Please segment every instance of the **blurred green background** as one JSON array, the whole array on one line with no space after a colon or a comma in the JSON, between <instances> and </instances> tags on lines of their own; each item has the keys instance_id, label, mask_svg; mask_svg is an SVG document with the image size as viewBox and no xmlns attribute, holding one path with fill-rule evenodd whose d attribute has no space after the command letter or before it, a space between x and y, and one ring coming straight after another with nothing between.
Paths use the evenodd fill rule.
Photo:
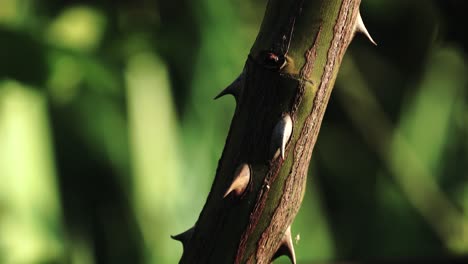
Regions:
<instances>
[{"instance_id":1,"label":"blurred green background","mask_svg":"<svg viewBox=\"0 0 468 264\"><path fill-rule=\"evenodd\" d=\"M182 246L168 237L191 227L195 222L209 192L234 109L234 99L223 99L215 102L211 99L240 73L262 19L266 0L172 0L118 1L0 0L0 263L176 263L181 255ZM361 12L369 30L380 46L374 47L363 36L357 36L345 57L311 162L307 191L302 208L292 227L299 264L332 260L354 260L457 256L468 254L468 70L467 59L468 43L465 19L466 0L363 0ZM284 257L277 262L288 263Z\"/></svg>"}]
</instances>

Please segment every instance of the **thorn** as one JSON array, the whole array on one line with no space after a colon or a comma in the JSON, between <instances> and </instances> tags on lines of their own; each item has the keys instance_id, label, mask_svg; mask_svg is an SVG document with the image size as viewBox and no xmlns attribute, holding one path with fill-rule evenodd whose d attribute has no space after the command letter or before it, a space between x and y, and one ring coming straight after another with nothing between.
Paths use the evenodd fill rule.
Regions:
<instances>
[{"instance_id":1,"label":"thorn","mask_svg":"<svg viewBox=\"0 0 468 264\"><path fill-rule=\"evenodd\" d=\"M364 34L369 40L372 43L376 46L377 46L377 44L370 35L368 31L365 26L361 16L360 12L359 12L357 17L355 27L354 29L355 33L358 32L360 32Z\"/></svg>"},{"instance_id":2,"label":"thorn","mask_svg":"<svg viewBox=\"0 0 468 264\"><path fill-rule=\"evenodd\" d=\"M247 187L249 183L250 179L250 174L251 174L249 165L245 163L242 163L237 169L233 180L229 188L228 189L225 193L223 197L224 198L230 194L232 192L234 192L235 196L238 197L242 195Z\"/></svg>"},{"instance_id":3,"label":"thorn","mask_svg":"<svg viewBox=\"0 0 468 264\"><path fill-rule=\"evenodd\" d=\"M241 87L241 83L244 73L243 71L234 81L217 95L214 99L215 100L225 95L230 94L234 96L237 101L240 91Z\"/></svg>"},{"instance_id":4,"label":"thorn","mask_svg":"<svg viewBox=\"0 0 468 264\"><path fill-rule=\"evenodd\" d=\"M177 235L171 235L172 240L173 239L181 242L184 249L185 252L185 247L186 247L189 240L191 239L194 232L194 226L186 231Z\"/></svg>"},{"instance_id":5,"label":"thorn","mask_svg":"<svg viewBox=\"0 0 468 264\"><path fill-rule=\"evenodd\" d=\"M273 130L271 142L271 150L274 154L272 159L276 159L279 154L284 161L285 149L287 144L291 136L292 132L292 120L289 114L287 114L283 116L283 117L276 125Z\"/></svg>"},{"instance_id":6,"label":"thorn","mask_svg":"<svg viewBox=\"0 0 468 264\"><path fill-rule=\"evenodd\" d=\"M281 256L286 255L287 255L293 264L296 264L296 258L294 250L292 238L291 233L291 226L289 226L286 230L283 237L281 241L281 243L278 249L274 255L272 259L273 260Z\"/></svg>"}]
</instances>

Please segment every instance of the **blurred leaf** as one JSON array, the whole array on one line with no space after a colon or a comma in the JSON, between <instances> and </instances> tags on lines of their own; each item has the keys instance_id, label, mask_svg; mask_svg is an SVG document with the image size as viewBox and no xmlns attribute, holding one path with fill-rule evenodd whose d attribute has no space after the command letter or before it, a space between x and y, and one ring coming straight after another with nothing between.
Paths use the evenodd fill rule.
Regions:
<instances>
[{"instance_id":1,"label":"blurred leaf","mask_svg":"<svg viewBox=\"0 0 468 264\"><path fill-rule=\"evenodd\" d=\"M64 256L64 240L61 223L61 212L58 197L48 123L44 98L41 94L13 81L0 82L0 146L0 180L2 184L0 184L0 251L6 252L5 258L7 263L36 263L40 261L62 260Z\"/></svg>"},{"instance_id":2,"label":"blurred leaf","mask_svg":"<svg viewBox=\"0 0 468 264\"><path fill-rule=\"evenodd\" d=\"M28 14L31 8L31 0L1 0L0 5L0 25L10 28L19 28L30 18Z\"/></svg>"},{"instance_id":3,"label":"blurred leaf","mask_svg":"<svg viewBox=\"0 0 468 264\"><path fill-rule=\"evenodd\" d=\"M179 212L181 201L190 204L190 197L184 190L186 185L180 178L181 168L184 162L179 154L178 147L178 133L176 125L174 108L170 95L170 87L167 70L161 60L150 52L143 52L129 58L125 75L127 87L130 141L132 158L133 178L133 201L138 220L142 229L148 251L149 262L173 263L180 255L180 249L168 237L188 222L186 217L180 217L183 212Z\"/></svg>"},{"instance_id":4,"label":"blurred leaf","mask_svg":"<svg viewBox=\"0 0 468 264\"><path fill-rule=\"evenodd\" d=\"M86 52L93 52L98 46L102 39L106 24L106 18L98 11L90 7L82 6L74 6L66 9L50 24L47 35L49 44Z\"/></svg>"},{"instance_id":5,"label":"blurred leaf","mask_svg":"<svg viewBox=\"0 0 468 264\"><path fill-rule=\"evenodd\" d=\"M468 69L464 64L461 55L452 49L443 49L435 52L428 62L427 70L420 85L418 93L408 100L402 111L402 119L400 124L402 136L406 138L412 149L424 165L436 175L440 172L440 168L443 161L444 150L449 139L449 129L453 127L454 117L454 110L460 99L461 91L467 83L466 72Z\"/></svg>"},{"instance_id":6,"label":"blurred leaf","mask_svg":"<svg viewBox=\"0 0 468 264\"><path fill-rule=\"evenodd\" d=\"M63 54L59 52L51 52L49 56L49 62L51 70L47 84L52 100L53 98L54 103L63 104L70 103L76 95L83 80L83 69L75 57L68 54Z\"/></svg>"}]
</instances>

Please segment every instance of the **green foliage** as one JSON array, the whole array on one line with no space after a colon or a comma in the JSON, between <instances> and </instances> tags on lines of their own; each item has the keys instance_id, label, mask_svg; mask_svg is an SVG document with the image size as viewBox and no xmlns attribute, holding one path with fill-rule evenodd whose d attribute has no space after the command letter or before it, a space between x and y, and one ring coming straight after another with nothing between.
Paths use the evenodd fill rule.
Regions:
<instances>
[{"instance_id":1,"label":"green foliage","mask_svg":"<svg viewBox=\"0 0 468 264\"><path fill-rule=\"evenodd\" d=\"M238 75L254 41L264 12L265 1L220 1L216 0L77 3L69 6L58 1L2 0L0 8L0 263L175 263L181 255L181 246L168 237L191 227L195 222L209 192L234 109L234 101L226 98L214 103L211 99ZM387 258L415 256L438 256L468 253L468 154L467 76L467 39L455 30L464 31L460 15L463 5L450 1L364 1L361 8L364 21L379 46L373 47L358 35L347 54L316 145L303 206L292 228L299 263L316 260Z\"/></svg>"}]
</instances>

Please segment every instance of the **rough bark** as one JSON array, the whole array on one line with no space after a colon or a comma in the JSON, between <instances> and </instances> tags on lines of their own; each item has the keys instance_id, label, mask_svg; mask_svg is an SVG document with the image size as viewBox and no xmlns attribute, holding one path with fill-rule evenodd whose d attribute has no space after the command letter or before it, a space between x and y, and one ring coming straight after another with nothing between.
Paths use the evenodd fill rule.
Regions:
<instances>
[{"instance_id":1,"label":"rough bark","mask_svg":"<svg viewBox=\"0 0 468 264\"><path fill-rule=\"evenodd\" d=\"M219 95L231 94L235 96L237 104L222 156L219 162L216 176L206 203L193 229L174 238L183 241L184 251L180 263L270 263L273 258L284 252L295 262L290 235L290 226L299 209L305 190L308 167L324 113L344 54L356 31L360 0L269 0L265 15L260 31L247 59L244 70L240 77ZM292 124L292 133L288 136L288 124Z\"/></svg>"}]
</instances>

